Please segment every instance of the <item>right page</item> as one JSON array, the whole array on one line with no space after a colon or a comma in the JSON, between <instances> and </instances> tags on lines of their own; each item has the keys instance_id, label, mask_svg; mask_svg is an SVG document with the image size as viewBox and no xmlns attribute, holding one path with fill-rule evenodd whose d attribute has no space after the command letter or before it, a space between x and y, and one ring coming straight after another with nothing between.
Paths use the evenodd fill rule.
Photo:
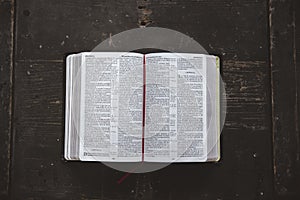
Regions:
<instances>
[{"instance_id":1,"label":"right page","mask_svg":"<svg viewBox=\"0 0 300 200\"><path fill-rule=\"evenodd\" d=\"M145 103L146 107L145 112L144 157L145 161L152 162L203 162L207 161L206 104L206 55L196 54L160 53L146 54L146 75L146 90Z\"/></svg>"}]
</instances>

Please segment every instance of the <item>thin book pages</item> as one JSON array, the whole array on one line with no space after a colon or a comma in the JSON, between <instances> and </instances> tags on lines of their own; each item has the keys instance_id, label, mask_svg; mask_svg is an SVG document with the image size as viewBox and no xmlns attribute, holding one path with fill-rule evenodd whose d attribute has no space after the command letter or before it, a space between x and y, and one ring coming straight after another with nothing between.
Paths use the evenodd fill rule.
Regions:
<instances>
[{"instance_id":1,"label":"thin book pages","mask_svg":"<svg viewBox=\"0 0 300 200\"><path fill-rule=\"evenodd\" d=\"M122 52L83 52L83 53L68 55L66 62L66 95L65 118L65 159L70 160L116 162L201 162L218 161L220 157L220 109L219 72L220 66L218 57L210 55L182 53L155 53L145 54Z\"/></svg>"}]
</instances>

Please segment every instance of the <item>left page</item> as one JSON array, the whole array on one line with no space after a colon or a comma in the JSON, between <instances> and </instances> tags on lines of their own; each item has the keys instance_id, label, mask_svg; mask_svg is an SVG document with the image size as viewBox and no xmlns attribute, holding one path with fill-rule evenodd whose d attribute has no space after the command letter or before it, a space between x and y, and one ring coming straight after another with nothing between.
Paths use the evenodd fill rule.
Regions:
<instances>
[{"instance_id":1,"label":"left page","mask_svg":"<svg viewBox=\"0 0 300 200\"><path fill-rule=\"evenodd\" d=\"M81 72L81 91L80 128L80 151L79 149L80 160L89 161L138 162L142 160L142 120L143 78L143 55L137 53L107 52L93 52L89 53L83 53Z\"/></svg>"}]
</instances>

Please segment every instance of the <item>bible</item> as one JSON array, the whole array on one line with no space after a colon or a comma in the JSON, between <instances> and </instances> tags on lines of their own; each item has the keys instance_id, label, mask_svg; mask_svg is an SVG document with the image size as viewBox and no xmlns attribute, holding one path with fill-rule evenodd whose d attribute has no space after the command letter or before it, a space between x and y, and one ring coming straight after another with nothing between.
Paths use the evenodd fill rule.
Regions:
<instances>
[{"instance_id":1,"label":"bible","mask_svg":"<svg viewBox=\"0 0 300 200\"><path fill-rule=\"evenodd\" d=\"M84 52L67 56L66 61L65 137L64 154L65 159L70 160L116 162L201 162L218 161L220 157L220 98L219 93L220 65L218 56L200 54L184 53L167 53L169 52L143 54L131 52Z\"/></svg>"}]
</instances>

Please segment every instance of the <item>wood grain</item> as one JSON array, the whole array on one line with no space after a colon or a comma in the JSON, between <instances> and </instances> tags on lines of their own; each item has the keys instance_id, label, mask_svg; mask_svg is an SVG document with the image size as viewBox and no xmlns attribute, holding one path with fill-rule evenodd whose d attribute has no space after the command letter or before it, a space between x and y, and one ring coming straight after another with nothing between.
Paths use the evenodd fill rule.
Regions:
<instances>
[{"instance_id":1,"label":"wood grain","mask_svg":"<svg viewBox=\"0 0 300 200\"><path fill-rule=\"evenodd\" d=\"M39 1L27 0L17 2L16 64L15 68L14 107L14 134L15 138L14 149L12 195L12 199L200 199L271 199L273 194L272 182L273 178L272 166L270 85L268 41L268 5L266 1L219 1L215 0L207 1L146 1L83 1L75 0L57 1ZM222 136L222 160L215 164L175 164L156 172L141 174L132 174L121 184L116 183L124 174L109 168L100 163L67 162L62 159L64 110L65 65L64 61L66 54L92 49L101 41L116 33L144 25L165 27L182 32L192 37L211 53L221 55L223 75L226 85L228 100L228 112Z\"/></svg>"},{"instance_id":2,"label":"wood grain","mask_svg":"<svg viewBox=\"0 0 300 200\"><path fill-rule=\"evenodd\" d=\"M293 199L300 198L299 190L300 178L299 173L300 167L299 116L299 84L298 80L299 76L299 63L297 63L297 48L299 48L296 38L299 34L299 28L296 32L296 26L299 22L296 18L299 14L299 3L296 1L270 1L270 53L271 75L272 107L273 153L274 181L275 193L278 199L282 199L289 198Z\"/></svg>"},{"instance_id":3,"label":"wood grain","mask_svg":"<svg viewBox=\"0 0 300 200\"><path fill-rule=\"evenodd\" d=\"M13 32L14 12L14 5L13 1L0 1L0 47L1 51L0 56L0 155L1 159L0 164L0 175L1 179L0 184L0 199L4 199L8 198L9 190L10 171L11 145L11 133L12 101L12 89L13 55L13 38L14 30Z\"/></svg>"},{"instance_id":4,"label":"wood grain","mask_svg":"<svg viewBox=\"0 0 300 200\"><path fill-rule=\"evenodd\" d=\"M250 199L298 199L300 192L296 190L300 179L299 148L299 64L298 59L300 55L299 1L287 0L261 0L257 1L243 0L122 0L113 1L107 0L27 0L17 1L1 0L0 5L0 47L6 50L0 53L0 92L1 98L0 121L0 199L105 199L109 200L138 199L201 199L207 200L226 199ZM63 158L65 74L65 58L67 54L91 50L102 41L117 33L130 29L145 26L157 26L176 30L188 35L197 41L210 53L221 56L222 77L226 85L227 99L227 115L221 139L222 151L222 159L219 163L189 164L173 164L156 172L141 174L131 174L120 184L116 183L125 173L111 169L101 163L81 162L67 162Z\"/></svg>"}]
</instances>

